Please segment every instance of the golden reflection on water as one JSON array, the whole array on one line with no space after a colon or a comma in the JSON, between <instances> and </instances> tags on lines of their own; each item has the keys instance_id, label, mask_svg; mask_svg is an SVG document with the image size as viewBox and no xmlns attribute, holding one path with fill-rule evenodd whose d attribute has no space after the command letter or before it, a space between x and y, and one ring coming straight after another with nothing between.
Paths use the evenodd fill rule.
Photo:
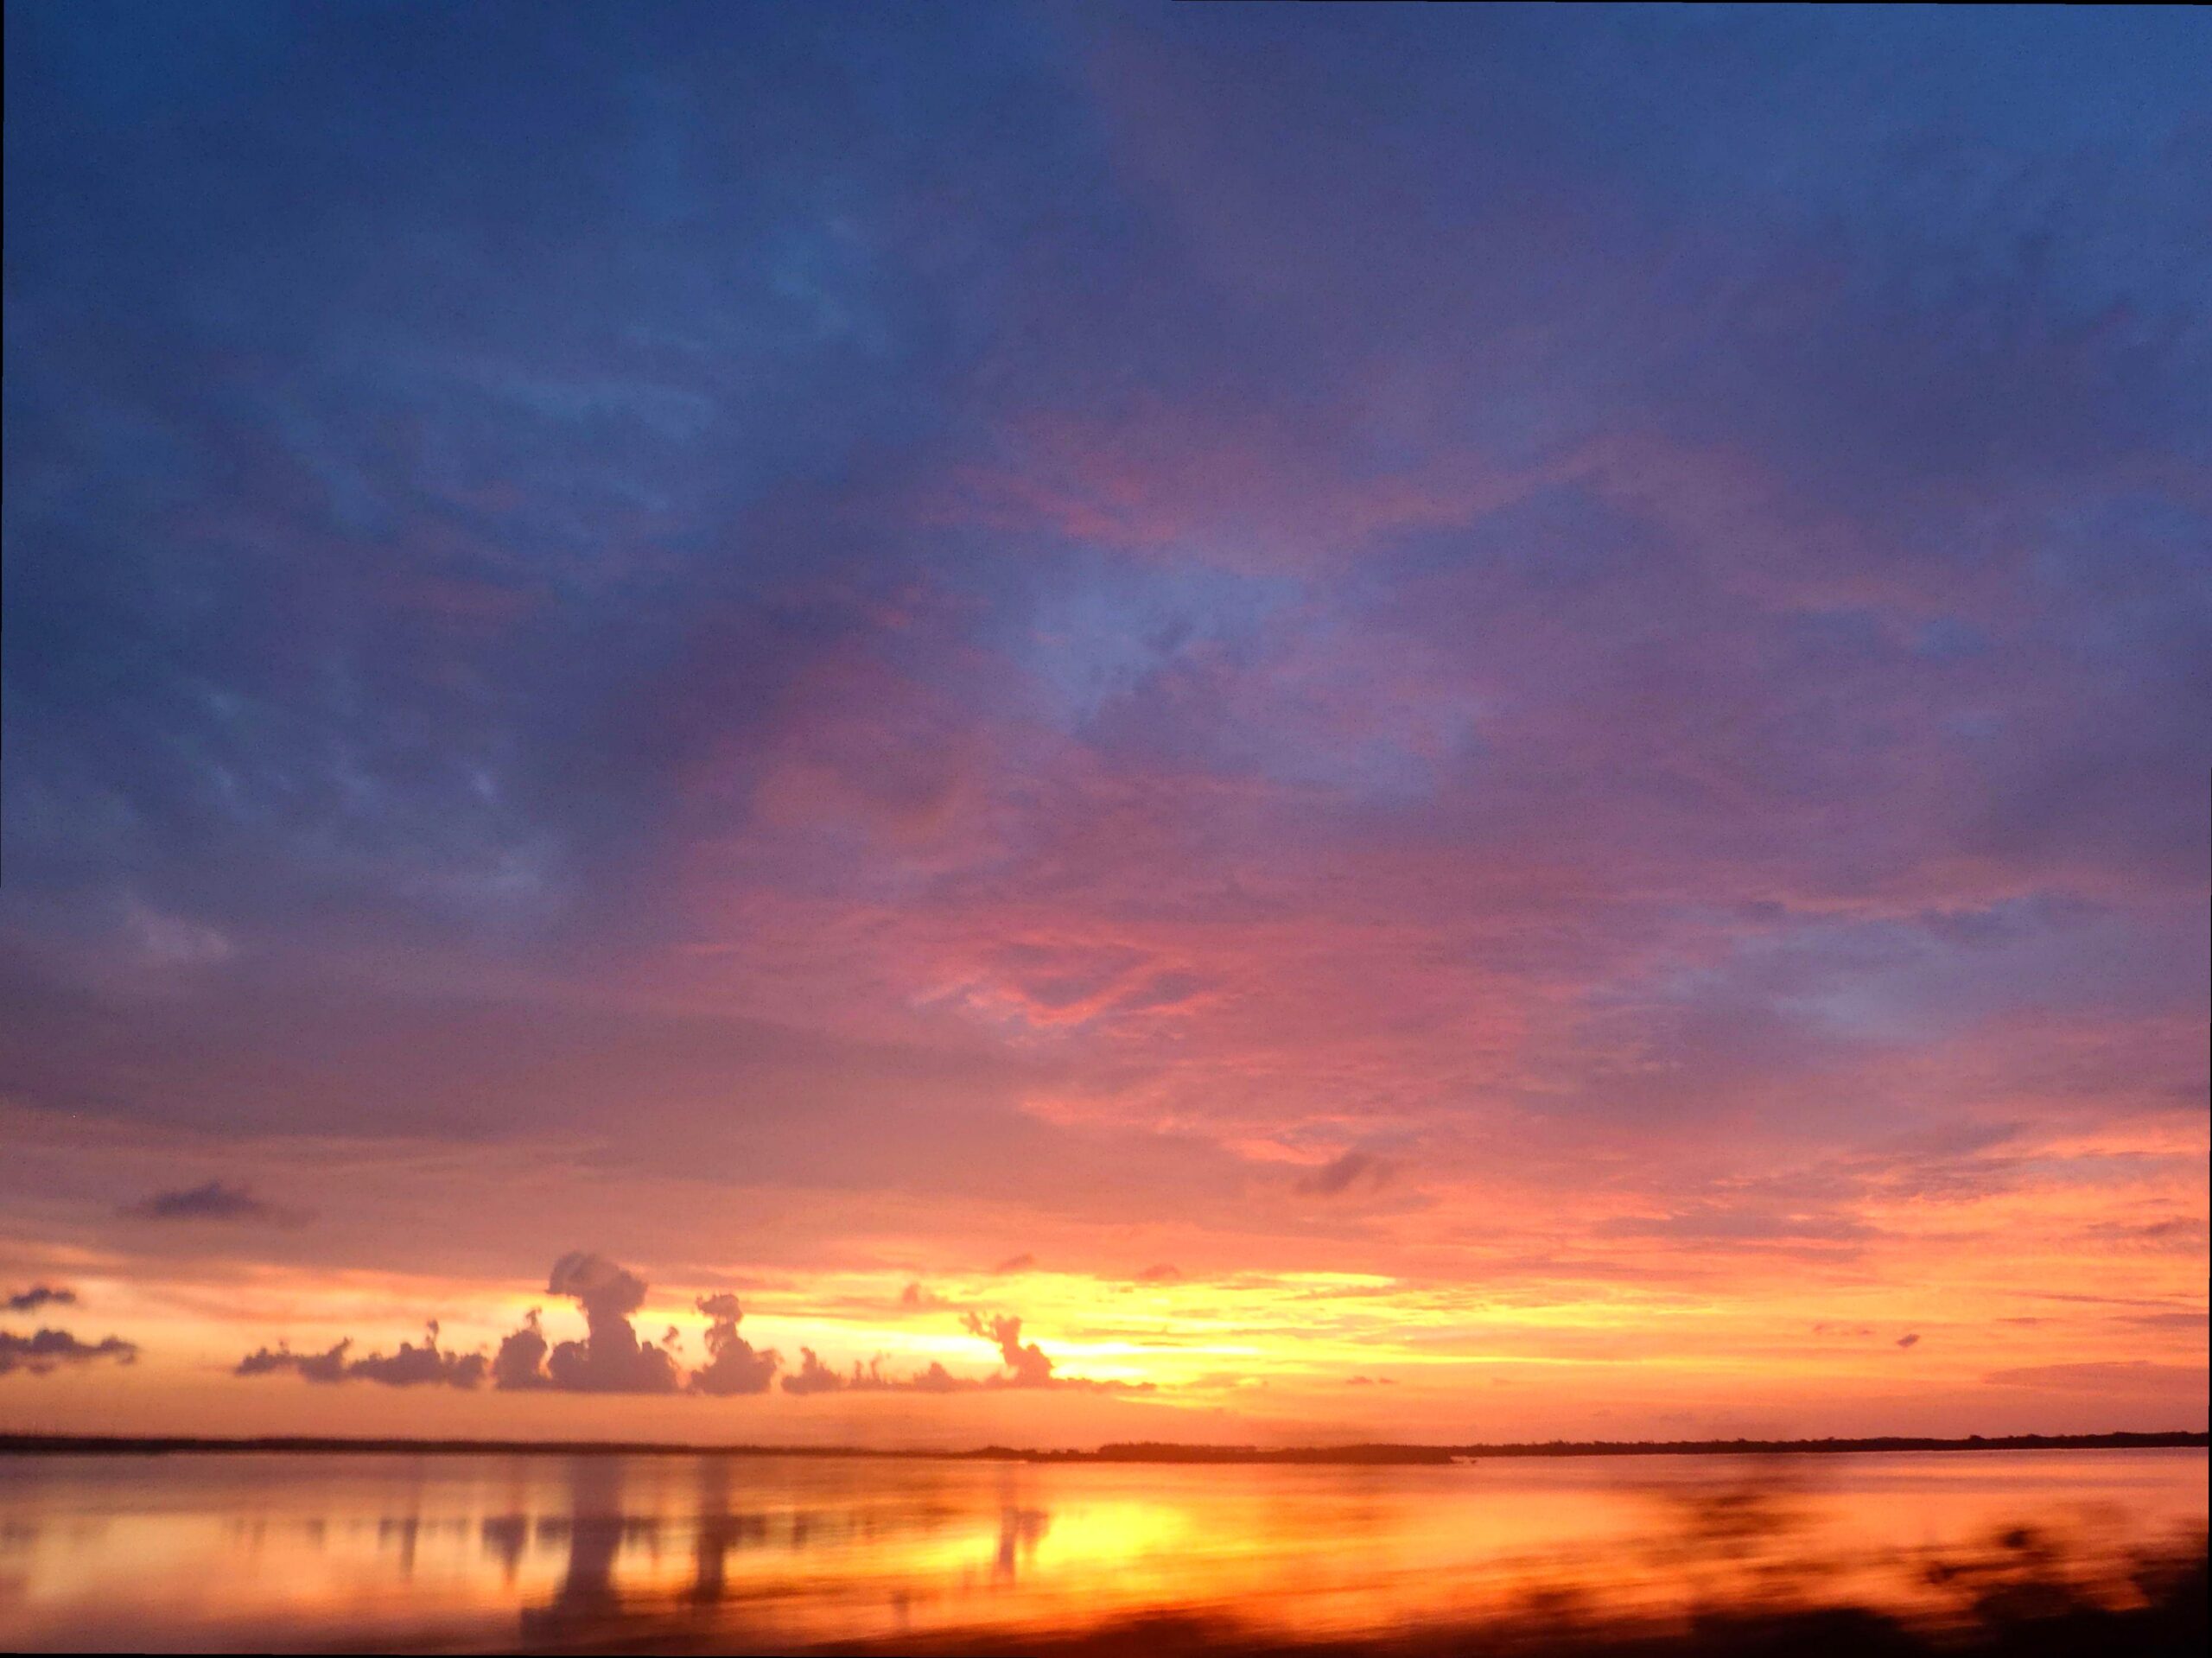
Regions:
<instances>
[{"instance_id":1,"label":"golden reflection on water","mask_svg":"<svg viewBox=\"0 0 2212 1658\"><path fill-rule=\"evenodd\" d=\"M1175 1467L659 1456L208 1456L0 1458L0 1648L572 1644L612 1642L761 1648L977 1629L1012 1634L1079 1629L1141 1612L1205 1612L1276 1636L1351 1635L1518 1615L1660 1616L1701 1606L1821 1596L1923 1614L1941 1605L1944 1554L2024 1524L2108 1555L2203 1528L2206 1453L2185 1451L1802 1458L1496 1460L1460 1467Z\"/></svg>"}]
</instances>

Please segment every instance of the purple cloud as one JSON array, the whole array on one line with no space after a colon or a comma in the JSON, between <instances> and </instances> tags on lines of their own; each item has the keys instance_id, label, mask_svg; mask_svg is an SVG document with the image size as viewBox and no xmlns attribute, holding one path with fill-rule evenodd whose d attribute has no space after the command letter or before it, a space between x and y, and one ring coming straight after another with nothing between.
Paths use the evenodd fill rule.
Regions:
<instances>
[{"instance_id":1,"label":"purple cloud","mask_svg":"<svg viewBox=\"0 0 2212 1658\"><path fill-rule=\"evenodd\" d=\"M79 1299L74 1291L65 1287L38 1284L7 1297L4 1303L6 1310L18 1312L34 1311L46 1305L75 1305Z\"/></svg>"},{"instance_id":2,"label":"purple cloud","mask_svg":"<svg viewBox=\"0 0 2212 1658\"><path fill-rule=\"evenodd\" d=\"M67 1331L41 1328L28 1337L0 1331L0 1377L20 1371L29 1375L45 1375L59 1367L86 1364L101 1359L112 1359L125 1365L135 1363L140 1350L136 1344L112 1335L95 1344L86 1344Z\"/></svg>"},{"instance_id":3,"label":"purple cloud","mask_svg":"<svg viewBox=\"0 0 2212 1658\"><path fill-rule=\"evenodd\" d=\"M1300 1267L1573 1299L1634 1286L1762 1308L1731 1328L1799 1326L1837 1273L1909 1287L1955 1249L2013 1299L2094 1285L2187 1319L2204 1247L2202 820L2211 359L2202 272L2207 33L2187 12L1774 11L1471 14L1451 25L1169 8L1158 20L937 7L866 50L800 11L721 10L674 36L629 8L593 8L556 51L512 16L298 9L280 55L200 8L160 8L159 51L118 54L104 12L53 5L10 14L6 887L0 891L0 1205L38 1217L26 1262L112 1249L119 1279L259 1269L466 1275L561 1252L577 1204L652 1256L803 1275L859 1261L989 1262L1017 1236L1059 1272L1127 1284L1129 1260L1202 1250L1209 1287ZM643 1283L580 1255L526 1321L486 1361L495 1386L622 1394L807 1378L708 1312L702 1368L638 1334ZM315 1227L234 1180L168 1188L176 1159L346 1179L346 1212ZM2037 1330L2021 1363L2095 1361L2116 1324ZM668 1192L698 1179L744 1187L744 1208L692 1217ZM994 1385L1052 1369L1009 1340ZM424 56L491 73L456 98ZM2044 1219L1989 1236L1993 1197Z\"/></svg>"},{"instance_id":4,"label":"purple cloud","mask_svg":"<svg viewBox=\"0 0 2212 1658\"><path fill-rule=\"evenodd\" d=\"M666 1393L678 1390L682 1379L675 1358L664 1347L639 1341L630 1317L644 1304L645 1282L604 1257L587 1252L571 1252L556 1261L548 1280L547 1293L573 1298L585 1315L588 1333L584 1340L560 1342L545 1356L544 1385L561 1391L601 1393ZM503 1386L534 1386L534 1371L524 1365L530 1337L537 1333L534 1323L519 1332L524 1342L510 1350L505 1343L495 1365Z\"/></svg>"},{"instance_id":5,"label":"purple cloud","mask_svg":"<svg viewBox=\"0 0 2212 1658\"><path fill-rule=\"evenodd\" d=\"M1336 1197L1363 1185L1373 1188L1386 1185L1395 1174L1394 1166L1363 1151L1350 1150L1295 1181L1295 1191L1306 1196Z\"/></svg>"},{"instance_id":6,"label":"purple cloud","mask_svg":"<svg viewBox=\"0 0 2212 1658\"><path fill-rule=\"evenodd\" d=\"M160 1221L293 1224L304 1218L293 1210L263 1201L248 1186L230 1185L217 1178L197 1186L157 1191L119 1209L118 1213L131 1218Z\"/></svg>"},{"instance_id":7,"label":"purple cloud","mask_svg":"<svg viewBox=\"0 0 2212 1658\"><path fill-rule=\"evenodd\" d=\"M246 1378L289 1371L313 1382L330 1383L364 1379L392 1387L442 1386L468 1389L482 1386L490 1373L490 1363L481 1353L457 1354L440 1350L439 1325L433 1320L421 1345L403 1341L393 1354L372 1353L350 1360L351 1339L342 1339L321 1353L297 1354L284 1346L260 1349L243 1358L233 1369L234 1375Z\"/></svg>"},{"instance_id":8,"label":"purple cloud","mask_svg":"<svg viewBox=\"0 0 2212 1658\"><path fill-rule=\"evenodd\" d=\"M756 1350L737 1333L742 1312L735 1295L722 1293L700 1299L696 1305L711 1321L705 1338L709 1362L694 1371L689 1382L693 1390L715 1395L760 1394L768 1390L782 1361L776 1350Z\"/></svg>"}]
</instances>

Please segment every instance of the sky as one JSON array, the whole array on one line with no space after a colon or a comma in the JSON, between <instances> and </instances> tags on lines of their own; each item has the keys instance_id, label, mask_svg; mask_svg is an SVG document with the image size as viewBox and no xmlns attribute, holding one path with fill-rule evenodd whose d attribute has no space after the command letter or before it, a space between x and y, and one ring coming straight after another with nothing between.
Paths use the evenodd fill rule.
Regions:
<instances>
[{"instance_id":1,"label":"sky","mask_svg":"<svg viewBox=\"0 0 2212 1658\"><path fill-rule=\"evenodd\" d=\"M10 3L6 10L4 798L0 806L0 1429L938 1445L1655 1438L2203 1428L2208 1378L2208 767L2212 767L2212 19L2202 11L155 4Z\"/></svg>"}]
</instances>

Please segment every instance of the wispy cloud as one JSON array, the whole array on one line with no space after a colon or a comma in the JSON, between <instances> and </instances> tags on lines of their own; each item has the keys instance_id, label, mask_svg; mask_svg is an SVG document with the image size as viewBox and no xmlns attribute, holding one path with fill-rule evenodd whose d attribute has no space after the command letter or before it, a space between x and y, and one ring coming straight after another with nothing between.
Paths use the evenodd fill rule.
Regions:
<instances>
[{"instance_id":1,"label":"wispy cloud","mask_svg":"<svg viewBox=\"0 0 2212 1658\"><path fill-rule=\"evenodd\" d=\"M111 1359L126 1365L136 1362L139 1350L136 1344L111 1335L97 1343L85 1343L67 1331L41 1328L28 1337L0 1331L0 1377L18 1372L42 1375L59 1367L79 1365L103 1359Z\"/></svg>"},{"instance_id":2,"label":"wispy cloud","mask_svg":"<svg viewBox=\"0 0 2212 1658\"><path fill-rule=\"evenodd\" d=\"M1363 1151L1350 1150L1296 1180L1295 1191L1308 1196L1337 1197L1358 1187L1378 1188L1389 1183L1395 1174L1395 1166Z\"/></svg>"},{"instance_id":3,"label":"wispy cloud","mask_svg":"<svg viewBox=\"0 0 2212 1658\"><path fill-rule=\"evenodd\" d=\"M494 1385L609 1397L793 1380L784 1300L863 1262L878 1274L832 1309L886 1327L801 1334L838 1362L1017 1303L1049 1354L1101 1304L1298 1348L1268 1285L1309 1268L1422 1288L1316 1287L1337 1328L1311 1390L1385 1367L1442 1424L1465 1396L1395 1353L1473 1362L1596 1344L1705 1385L1717 1411L1773 1412L1770 1344L1819 1319L1878 1334L1789 1353L1864 1413L2075 1407L1975 1374L2192 1351L2191 1330L2033 1298L2102 1293L2183 1320L2204 1304L2203 548L2206 544L2203 29L2187 11L1738 10L1683 28L1663 9L1376 18L1360 30L1196 8L1036 27L1018 8L927 7L866 52L802 9L702 8L680 41L629 8L587 8L556 54L511 10L472 9L454 62L503 66L473 98L418 70L443 11L290 8L276 74L219 8L162 7L168 50L119 54L102 8L10 11L6 880L0 902L0 1189L17 1276L137 1282L227 1356L228 1273L471 1281L562 1253L574 1217L700 1277L664 1308L580 1263L486 1356ZM1688 1409L1558 1364L1542 1409ZM1859 1361L1913 1330L1909 1395Z\"/></svg>"},{"instance_id":4,"label":"wispy cloud","mask_svg":"<svg viewBox=\"0 0 2212 1658\"><path fill-rule=\"evenodd\" d=\"M302 1211L263 1200L248 1186L213 1179L196 1186L160 1191L119 1208L118 1213L128 1218L167 1222L206 1222L297 1225L308 1218Z\"/></svg>"},{"instance_id":5,"label":"wispy cloud","mask_svg":"<svg viewBox=\"0 0 2212 1658\"><path fill-rule=\"evenodd\" d=\"M39 1284L7 1296L3 1305L10 1312L29 1312L48 1305L74 1305L79 1299L74 1291L66 1287Z\"/></svg>"}]
</instances>

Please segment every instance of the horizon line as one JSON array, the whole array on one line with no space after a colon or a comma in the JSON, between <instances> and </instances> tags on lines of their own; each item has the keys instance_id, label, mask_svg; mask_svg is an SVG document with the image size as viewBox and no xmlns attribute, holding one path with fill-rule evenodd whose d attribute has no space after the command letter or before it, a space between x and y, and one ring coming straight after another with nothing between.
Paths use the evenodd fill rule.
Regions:
<instances>
[{"instance_id":1,"label":"horizon line","mask_svg":"<svg viewBox=\"0 0 2212 1658\"><path fill-rule=\"evenodd\" d=\"M1111 1441L1086 1450L988 1445L964 1449L556 1439L460 1439L297 1435L238 1436L0 1433L0 1455L291 1453L296 1454L670 1455L1047 1463L1410 1465L1446 1465L1484 1458L1676 1455L1872 1454L1906 1452L2212 1448L2212 1434L2202 1429L1954 1437L1900 1435L1831 1436L1817 1439L1713 1439L1662 1440L1563 1440L1432 1444L1375 1441L1282 1447L1154 1441Z\"/></svg>"}]
</instances>

